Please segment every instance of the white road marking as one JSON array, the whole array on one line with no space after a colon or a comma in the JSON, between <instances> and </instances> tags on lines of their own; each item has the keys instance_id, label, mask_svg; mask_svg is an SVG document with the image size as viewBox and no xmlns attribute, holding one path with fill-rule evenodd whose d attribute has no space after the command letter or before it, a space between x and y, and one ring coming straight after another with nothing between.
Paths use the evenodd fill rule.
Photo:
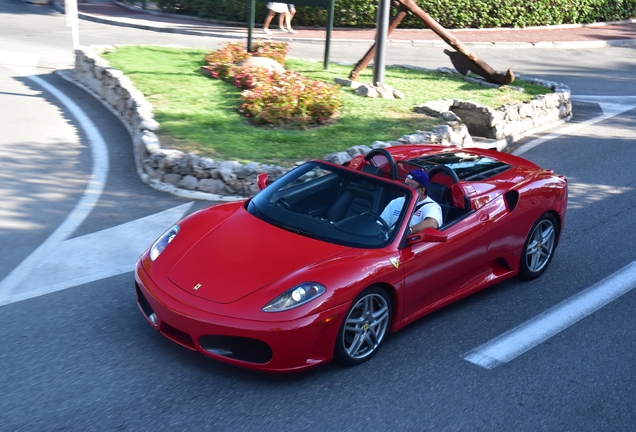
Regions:
<instances>
[{"instance_id":1,"label":"white road marking","mask_svg":"<svg viewBox=\"0 0 636 432\"><path fill-rule=\"evenodd\" d=\"M0 50L0 64L30 79L54 97L71 113L87 136L93 160L92 172L83 195L64 221L47 239L4 279L0 283L0 306L72 287L132 270L136 259L165 229L185 215L193 203L186 204L148 217L96 233L73 239L67 240L91 212L101 196L108 176L109 157L108 150L103 138L90 118L69 98L54 86L35 75L39 58L32 55Z\"/></svg>"},{"instance_id":2,"label":"white road marking","mask_svg":"<svg viewBox=\"0 0 636 432\"><path fill-rule=\"evenodd\" d=\"M636 108L636 96L619 96L621 97L611 96L585 95L574 95L570 98L574 101L577 101L593 103L598 103L605 115L617 115L629 110Z\"/></svg>"},{"instance_id":3,"label":"white road marking","mask_svg":"<svg viewBox=\"0 0 636 432\"><path fill-rule=\"evenodd\" d=\"M37 76L27 76L60 101L76 120L87 136L93 159L93 170L84 193L74 208L61 225L33 252L0 283L0 305L12 303L118 274L132 270L136 259L151 242L173 223L185 215L193 203L186 204L164 212L97 233L66 241L91 212L101 196L107 179L109 160L108 150L103 138L94 124L83 111L74 102L55 87ZM6 61L6 52L0 52L0 62Z\"/></svg>"},{"instance_id":4,"label":"white road marking","mask_svg":"<svg viewBox=\"0 0 636 432\"><path fill-rule=\"evenodd\" d=\"M50 247L37 263L31 263L27 273L18 286L11 286L11 290L3 290L0 299L0 306L58 291L127 272L132 271L136 260L147 247L167 229L185 215L193 204L191 202L156 214L101 231L61 242ZM4 287L6 279L0 286Z\"/></svg>"},{"instance_id":5,"label":"white road marking","mask_svg":"<svg viewBox=\"0 0 636 432\"><path fill-rule=\"evenodd\" d=\"M615 273L589 288L560 303L532 319L465 354L463 358L470 362L488 369L492 369L515 358L531 349L630 291L636 287L636 262L632 262Z\"/></svg>"},{"instance_id":6,"label":"white road marking","mask_svg":"<svg viewBox=\"0 0 636 432\"><path fill-rule=\"evenodd\" d=\"M29 76L29 78L52 95L69 110L87 136L93 159L93 170L86 188L82 196L74 208L61 225L33 252L0 283L0 299L9 297L16 288L29 277L32 271L41 261L47 257L56 246L68 238L90 213L101 196L107 180L109 160L108 150L103 138L94 124L83 111L69 98L55 87L37 76Z\"/></svg>"},{"instance_id":7,"label":"white road marking","mask_svg":"<svg viewBox=\"0 0 636 432\"><path fill-rule=\"evenodd\" d=\"M535 147L546 142L564 135L571 134L579 130L620 114L636 108L636 96L611 97L603 96L573 96L570 97L574 101L597 103L599 104L604 114L593 118L584 122L573 124L563 128L558 132L549 134L543 137L531 141L516 149L513 154L519 156Z\"/></svg>"},{"instance_id":8,"label":"white road marking","mask_svg":"<svg viewBox=\"0 0 636 432\"><path fill-rule=\"evenodd\" d=\"M0 64L12 70L22 76L34 75L36 73L39 62L39 56L30 54L3 50L0 50Z\"/></svg>"}]
</instances>

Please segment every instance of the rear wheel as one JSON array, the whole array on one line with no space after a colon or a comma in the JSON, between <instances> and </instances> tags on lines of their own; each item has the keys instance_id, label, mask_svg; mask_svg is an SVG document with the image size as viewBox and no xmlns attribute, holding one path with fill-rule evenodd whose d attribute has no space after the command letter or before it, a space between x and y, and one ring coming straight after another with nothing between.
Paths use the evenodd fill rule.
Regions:
<instances>
[{"instance_id":1,"label":"rear wheel","mask_svg":"<svg viewBox=\"0 0 636 432\"><path fill-rule=\"evenodd\" d=\"M553 257L557 242L557 223L554 217L550 214L546 213L539 218L532 227L524 245L522 253L519 272L520 276L526 279L533 279L539 277L547 268Z\"/></svg>"},{"instance_id":2,"label":"rear wheel","mask_svg":"<svg viewBox=\"0 0 636 432\"><path fill-rule=\"evenodd\" d=\"M334 354L336 360L345 365L356 365L365 362L374 355L387 335L391 317L391 301L386 292L377 287L370 287L362 292L354 301L341 325L336 342Z\"/></svg>"}]
</instances>

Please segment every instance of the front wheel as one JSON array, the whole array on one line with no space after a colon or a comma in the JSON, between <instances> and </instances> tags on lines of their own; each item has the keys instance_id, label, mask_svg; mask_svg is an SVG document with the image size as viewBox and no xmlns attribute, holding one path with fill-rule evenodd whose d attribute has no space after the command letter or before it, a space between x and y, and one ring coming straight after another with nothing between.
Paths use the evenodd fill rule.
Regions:
<instances>
[{"instance_id":1,"label":"front wheel","mask_svg":"<svg viewBox=\"0 0 636 432\"><path fill-rule=\"evenodd\" d=\"M355 365L363 363L373 356L387 335L391 319L391 300L384 290L377 287L370 287L362 292L354 301L341 325L336 342L334 354L336 361L346 365Z\"/></svg>"},{"instance_id":2,"label":"front wheel","mask_svg":"<svg viewBox=\"0 0 636 432\"><path fill-rule=\"evenodd\" d=\"M557 223L554 217L550 214L546 213L537 220L531 229L523 248L521 259L519 272L520 276L526 279L534 279L540 276L547 268L553 257L557 242Z\"/></svg>"}]
</instances>

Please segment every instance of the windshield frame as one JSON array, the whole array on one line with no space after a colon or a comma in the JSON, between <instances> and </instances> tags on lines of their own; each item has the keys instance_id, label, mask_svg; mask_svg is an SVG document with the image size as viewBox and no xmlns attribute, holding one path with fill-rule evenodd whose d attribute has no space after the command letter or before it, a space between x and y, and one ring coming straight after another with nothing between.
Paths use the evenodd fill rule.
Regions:
<instances>
[{"instance_id":1,"label":"windshield frame","mask_svg":"<svg viewBox=\"0 0 636 432\"><path fill-rule=\"evenodd\" d=\"M263 189L246 203L246 211L267 223L292 232L321 241L357 248L373 249L385 247L395 241L404 223L408 210L416 196L414 190L403 183L364 173L360 171L322 161L315 160L296 167ZM372 189L381 197L374 204L375 208L372 214L347 216L341 219L331 219L336 202L349 192L351 185ZM384 226L380 233L377 227L382 227L381 222L377 220L385 206L396 197L404 197L404 204L393 229L387 232Z\"/></svg>"}]
</instances>

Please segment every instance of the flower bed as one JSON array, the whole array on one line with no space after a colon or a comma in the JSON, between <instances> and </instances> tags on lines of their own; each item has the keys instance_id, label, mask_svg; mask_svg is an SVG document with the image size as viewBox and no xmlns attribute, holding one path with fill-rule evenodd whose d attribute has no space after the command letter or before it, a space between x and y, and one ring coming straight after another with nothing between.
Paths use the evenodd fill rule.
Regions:
<instances>
[{"instance_id":1,"label":"flower bed","mask_svg":"<svg viewBox=\"0 0 636 432\"><path fill-rule=\"evenodd\" d=\"M265 67L241 64L251 57L267 57L284 67L286 54L289 50L287 42L256 42L252 53L247 52L243 43L228 43L222 48L206 56L207 66L202 66L202 72L213 78L226 80L242 90L241 97L242 101L239 111L259 124L278 125L291 125L297 127L326 123L337 117L342 103L339 97L337 86L310 79L298 73L282 70L270 69Z\"/></svg>"}]
</instances>

